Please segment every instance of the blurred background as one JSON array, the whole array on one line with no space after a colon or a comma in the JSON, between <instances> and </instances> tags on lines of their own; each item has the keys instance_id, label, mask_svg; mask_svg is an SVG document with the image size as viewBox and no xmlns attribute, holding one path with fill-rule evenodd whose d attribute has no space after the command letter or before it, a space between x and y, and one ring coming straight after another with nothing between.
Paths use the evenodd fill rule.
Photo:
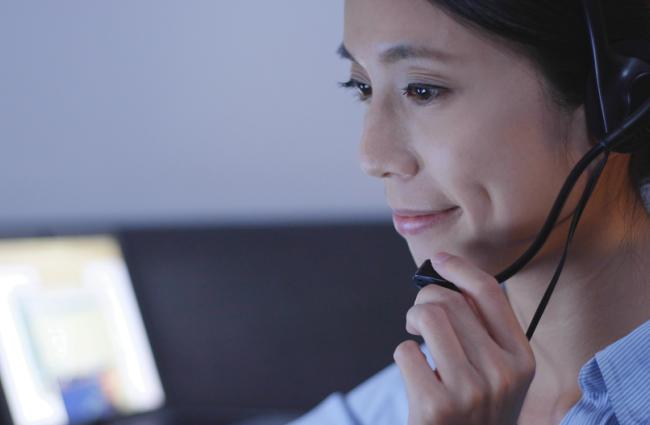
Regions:
<instances>
[{"instance_id":1,"label":"blurred background","mask_svg":"<svg viewBox=\"0 0 650 425\"><path fill-rule=\"evenodd\" d=\"M363 108L335 83L348 80L348 65L334 53L342 39L342 1L326 2L296 0L231 2L212 0L170 1L136 0L84 1L61 0L48 2L3 2L0 6L0 111L3 146L0 219L5 226L48 222L152 225L171 222L248 223L301 222L382 219L389 218L380 182L363 175L358 164L357 152Z\"/></svg>"},{"instance_id":2,"label":"blurred background","mask_svg":"<svg viewBox=\"0 0 650 425\"><path fill-rule=\"evenodd\" d=\"M212 0L59 0L0 2L0 232L8 243L25 238L109 235L119 242L165 395L163 410L171 422L220 424L273 415L297 416L334 391L347 391L391 362L393 348L405 338L404 315L416 293L409 280L416 269L405 243L393 229L380 180L366 176L359 167L358 148L364 108L336 84L348 79L348 65L335 54L342 37L343 1L296 0L231 2ZM72 298L57 304L47 288L47 302L20 295L45 332L53 306L80 304ZM0 263L0 272L28 260L10 255L16 244L4 250L14 263ZM4 423L17 423L5 403ZM0 349L7 356L17 349L5 341ZM0 316L0 327L12 328L9 316ZM4 363L3 387L7 393L6 372L13 366Z\"/></svg>"}]
</instances>

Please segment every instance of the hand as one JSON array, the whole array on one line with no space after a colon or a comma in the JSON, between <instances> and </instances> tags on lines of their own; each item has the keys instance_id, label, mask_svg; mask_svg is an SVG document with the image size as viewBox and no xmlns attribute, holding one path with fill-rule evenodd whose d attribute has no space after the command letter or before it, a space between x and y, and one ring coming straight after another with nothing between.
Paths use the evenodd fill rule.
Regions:
<instances>
[{"instance_id":1,"label":"hand","mask_svg":"<svg viewBox=\"0 0 650 425\"><path fill-rule=\"evenodd\" d=\"M462 294L434 285L427 285L419 292L414 305L407 313L407 331L412 334L422 336L435 362L435 371L430 367L417 342L411 340L402 342L395 350L394 357L405 383L409 407L409 425L512 425L516 424L524 400L535 373L535 361L532 350L503 291L495 278L461 258L441 252L431 260L440 276L454 283L461 289Z\"/></svg>"}]
</instances>

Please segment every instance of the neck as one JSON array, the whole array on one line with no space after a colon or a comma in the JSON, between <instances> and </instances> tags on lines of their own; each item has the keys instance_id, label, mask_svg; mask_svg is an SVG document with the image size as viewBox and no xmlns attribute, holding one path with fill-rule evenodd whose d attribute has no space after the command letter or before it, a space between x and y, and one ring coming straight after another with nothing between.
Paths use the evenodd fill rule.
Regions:
<instances>
[{"instance_id":1,"label":"neck","mask_svg":"<svg viewBox=\"0 0 650 425\"><path fill-rule=\"evenodd\" d=\"M650 219L642 216L634 224L634 229L630 230L630 218L625 215L626 208L615 208L612 204L623 205L607 198L606 185L600 192L596 192L584 212L569 249L565 265L552 296L531 340L537 363L536 381L539 389L556 391L577 388L577 375L581 366L598 351L625 335L650 318L650 278ZM523 329L527 329L559 261L569 225L568 219L554 230L553 242L549 239L551 248L542 253L519 273L506 282L507 295Z\"/></svg>"}]
</instances>

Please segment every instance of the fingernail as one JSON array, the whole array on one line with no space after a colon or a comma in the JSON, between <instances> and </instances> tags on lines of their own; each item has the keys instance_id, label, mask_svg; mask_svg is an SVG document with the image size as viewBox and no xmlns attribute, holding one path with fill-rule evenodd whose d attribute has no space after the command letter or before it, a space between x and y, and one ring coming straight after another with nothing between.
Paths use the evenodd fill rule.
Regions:
<instances>
[{"instance_id":1,"label":"fingernail","mask_svg":"<svg viewBox=\"0 0 650 425\"><path fill-rule=\"evenodd\" d=\"M452 256L452 255L445 252L438 252L431 260L432 264L434 264L438 265L443 263Z\"/></svg>"}]
</instances>

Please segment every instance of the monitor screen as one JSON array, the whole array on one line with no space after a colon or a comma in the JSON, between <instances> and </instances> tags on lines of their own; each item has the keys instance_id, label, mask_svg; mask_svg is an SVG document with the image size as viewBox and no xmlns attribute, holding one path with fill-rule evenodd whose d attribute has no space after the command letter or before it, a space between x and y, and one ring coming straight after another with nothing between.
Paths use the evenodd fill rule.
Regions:
<instances>
[{"instance_id":1,"label":"monitor screen","mask_svg":"<svg viewBox=\"0 0 650 425\"><path fill-rule=\"evenodd\" d=\"M14 425L67 425L148 411L160 407L164 402L164 394L125 263L118 242L111 236L66 237L0 240L0 378Z\"/></svg>"}]
</instances>

